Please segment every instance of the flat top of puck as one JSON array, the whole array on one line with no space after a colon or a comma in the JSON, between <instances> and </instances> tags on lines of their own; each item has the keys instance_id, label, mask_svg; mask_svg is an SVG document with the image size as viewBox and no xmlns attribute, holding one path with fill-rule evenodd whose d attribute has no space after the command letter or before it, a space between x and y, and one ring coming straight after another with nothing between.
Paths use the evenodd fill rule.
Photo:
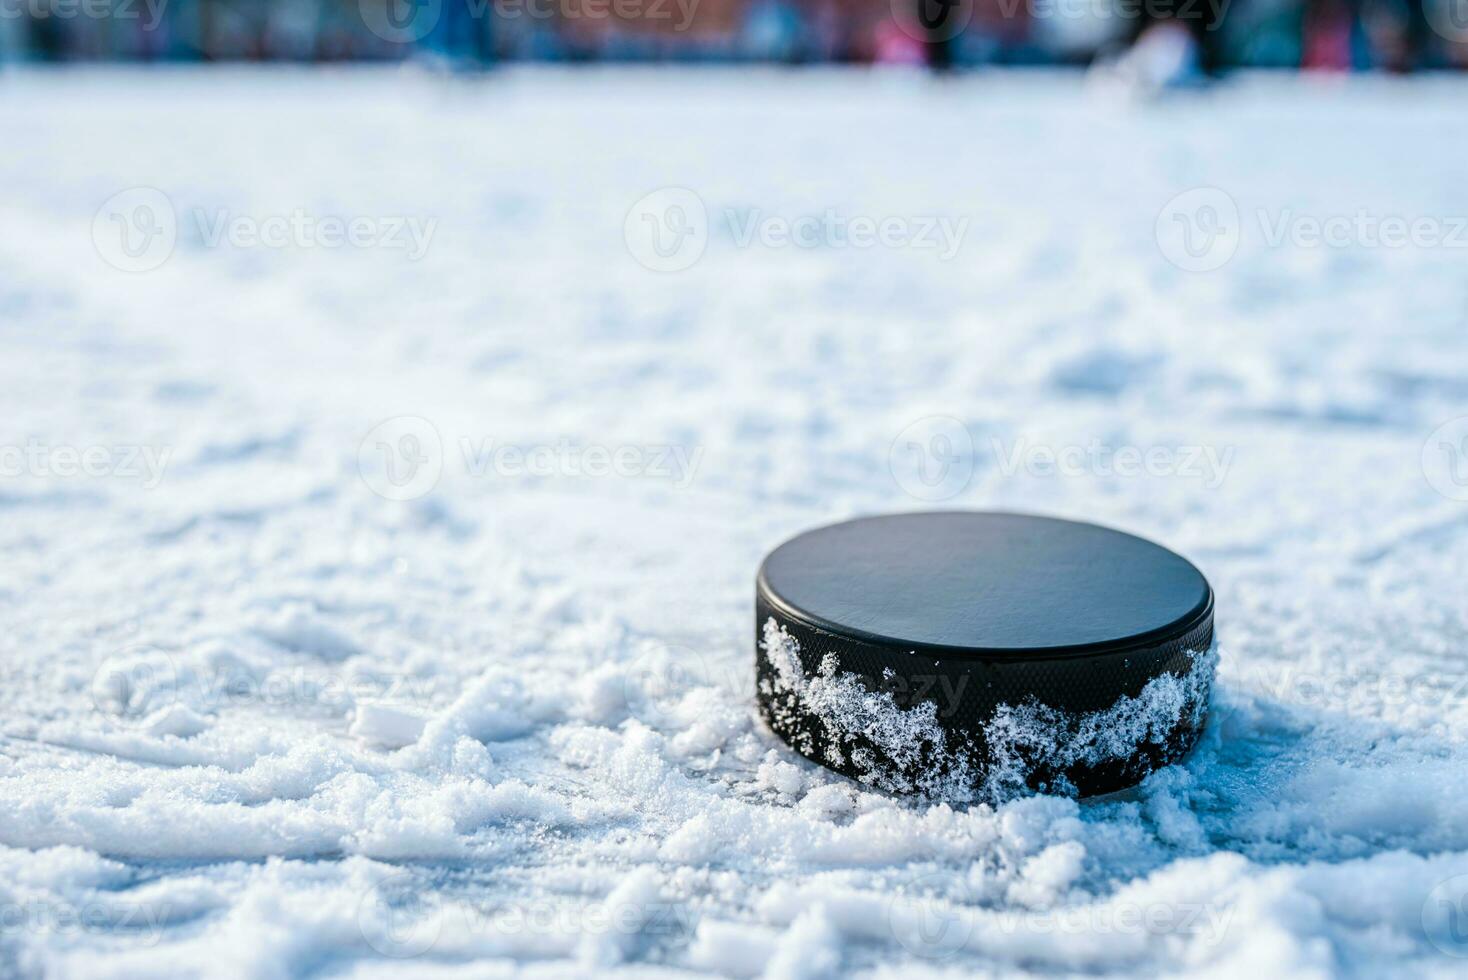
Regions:
<instances>
[{"instance_id":1,"label":"flat top of puck","mask_svg":"<svg viewBox=\"0 0 1468 980\"><path fill-rule=\"evenodd\" d=\"M864 518L810 530L782 544L765 559L758 577L759 592L780 612L819 629L877 643L936 652L978 655L1091 654L1162 642L1191 630L1212 612L1212 591L1198 568L1168 549L1124 532L1085 523L1021 514L974 512L925 512Z\"/></svg>"}]
</instances>

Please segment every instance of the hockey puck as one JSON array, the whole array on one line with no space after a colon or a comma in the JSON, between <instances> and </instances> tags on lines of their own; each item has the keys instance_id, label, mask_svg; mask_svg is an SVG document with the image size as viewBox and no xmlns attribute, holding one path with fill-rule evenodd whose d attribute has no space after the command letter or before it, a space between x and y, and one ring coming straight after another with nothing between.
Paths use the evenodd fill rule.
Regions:
<instances>
[{"instance_id":1,"label":"hockey puck","mask_svg":"<svg viewBox=\"0 0 1468 980\"><path fill-rule=\"evenodd\" d=\"M875 788L960 802L997 801L1029 790L1084 796L1118 791L1184 756L1202 731L1214 669L1212 589L1198 569L1177 554L1147 540L1097 525L1029 515L974 512L926 512L864 518L811 530L778 546L761 564L756 585L756 678L759 709L768 726L805 757Z\"/></svg>"}]
</instances>

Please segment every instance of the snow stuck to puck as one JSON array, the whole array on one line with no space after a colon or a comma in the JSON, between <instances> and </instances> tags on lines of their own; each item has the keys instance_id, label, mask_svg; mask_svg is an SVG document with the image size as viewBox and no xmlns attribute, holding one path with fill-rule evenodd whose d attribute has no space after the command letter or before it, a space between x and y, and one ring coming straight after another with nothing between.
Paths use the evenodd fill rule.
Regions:
<instances>
[{"instance_id":1,"label":"snow stuck to puck","mask_svg":"<svg viewBox=\"0 0 1468 980\"><path fill-rule=\"evenodd\" d=\"M1202 731L1215 664L1212 590L1197 568L1173 552L1135 536L1095 525L1027 515L971 512L931 512L866 518L811 530L774 549L760 568L756 591L756 675L759 706L766 723L802 755L861 782L891 792L918 793L956 803L1002 800L1028 791L1092 795L1121 790L1186 754Z\"/></svg>"}]
</instances>

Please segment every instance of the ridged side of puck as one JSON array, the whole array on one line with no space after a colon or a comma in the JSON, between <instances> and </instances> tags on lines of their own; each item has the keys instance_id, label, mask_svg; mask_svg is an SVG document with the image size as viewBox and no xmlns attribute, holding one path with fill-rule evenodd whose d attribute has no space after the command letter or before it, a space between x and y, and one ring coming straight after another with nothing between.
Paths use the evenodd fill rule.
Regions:
<instances>
[{"instance_id":1,"label":"ridged side of puck","mask_svg":"<svg viewBox=\"0 0 1468 980\"><path fill-rule=\"evenodd\" d=\"M1089 796L1123 789L1187 754L1202 730L1214 668L1212 592L1194 569L1198 584L1177 576L1176 619L1127 635L1106 636L1105 610L1094 612L1085 629L1105 638L1105 642L1028 650L1011 645L995 650L904 643L863 630L844 631L775 593L763 568L756 589L756 676L758 705L767 724L802 755L859 781L892 792L914 792L958 802L1001 799L1029 789ZM945 593L934 609L952 609L952 591L992 573L974 570L976 564L1025 561L1030 528L1051 536L1036 561L1063 559L1067 522L1021 515L945 514L887 518L873 541L875 550L899 548L907 521L985 522L1004 526L1005 554L982 553L983 528L935 558L935 590ZM1151 565L1177 557L1139 538L1139 582L1153 581ZM1075 611L1077 595L1051 599L1049 588L1037 590L1036 601ZM872 528L852 527L843 548L859 547ZM1092 525L1078 525L1077 540L1092 546L1098 538ZM910 601L920 601L923 590L905 579L898 583ZM1132 630L1139 621L1132 609L1115 618ZM999 614L1035 617L1036 609L1009 609ZM1031 566L1031 578L1048 583L1054 578ZM1005 624L984 621L981 627L1001 634ZM1146 609L1171 610L1150 595ZM1104 596L1124 594L1108 581ZM1004 595L1011 607L1024 589Z\"/></svg>"}]
</instances>

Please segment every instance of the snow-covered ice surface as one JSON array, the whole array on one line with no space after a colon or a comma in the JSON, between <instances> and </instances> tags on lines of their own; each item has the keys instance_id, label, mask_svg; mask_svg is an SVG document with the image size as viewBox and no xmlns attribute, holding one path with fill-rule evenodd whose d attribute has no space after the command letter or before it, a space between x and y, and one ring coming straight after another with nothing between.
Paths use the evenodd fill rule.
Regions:
<instances>
[{"instance_id":1,"label":"snow-covered ice surface","mask_svg":"<svg viewBox=\"0 0 1468 980\"><path fill-rule=\"evenodd\" d=\"M1075 77L985 75L943 84L908 75L526 72L468 81L397 72L217 72L0 75L0 549L0 975L483 976L504 972L771 975L1462 976L1468 931L1468 707L1468 517L1451 420L1468 413L1468 251L1450 245L1377 247L1360 228L1392 214L1447 225L1468 213L1461 83L1443 80L1330 83L1253 79L1145 105L1095 96ZM1195 754L1129 793L1089 802L1039 796L965 810L869 792L800 759L754 721L752 579L762 552L801 528L857 514L926 506L1025 509L1108 523L1164 541L1194 559L1216 585L1221 658L1209 728ZM957 255L919 248L739 244L748 218L822 216L968 220ZM219 213L253 222L281 216L436 220L428 250L210 244ZM642 196L666 186L695 192L712 225L701 260L682 272L649 272L628 252ZM104 200L138 186L161 190L178 218L174 253L152 272L113 269ZM1238 254L1213 272L1180 270L1169 200L1205 186L1192 213L1200 235L1239 212ZM1356 229L1344 245L1268 244L1270 228L1345 215ZM1153 472L1124 476L1068 447L1150 451ZM670 235L696 213L658 212Z\"/></svg>"}]
</instances>

